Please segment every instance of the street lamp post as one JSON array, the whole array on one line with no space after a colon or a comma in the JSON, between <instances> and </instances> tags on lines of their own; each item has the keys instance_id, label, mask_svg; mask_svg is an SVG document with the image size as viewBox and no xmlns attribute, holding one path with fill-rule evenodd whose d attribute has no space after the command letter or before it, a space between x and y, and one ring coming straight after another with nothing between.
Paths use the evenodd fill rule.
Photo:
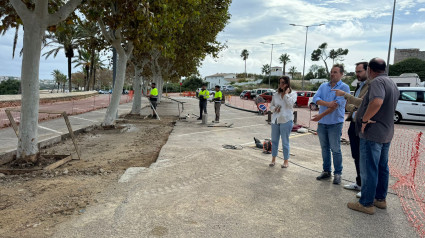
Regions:
<instances>
[{"instance_id":1,"label":"street lamp post","mask_svg":"<svg viewBox=\"0 0 425 238\"><path fill-rule=\"evenodd\" d=\"M396 3L396 0L394 0L393 12L392 16L392 20L390 36L389 45L387 61L387 64L386 73L389 74L389 66L390 56L392 40L393 31L394 19Z\"/></svg>"},{"instance_id":2,"label":"street lamp post","mask_svg":"<svg viewBox=\"0 0 425 238\"><path fill-rule=\"evenodd\" d=\"M305 69L306 53L307 42L307 38L308 32L309 27L317 26L321 26L326 24L310 25L303 25L293 24L289 24L293 26L298 26L305 27L306 29L305 47L304 58L303 68L302 81L302 90L304 90L304 85Z\"/></svg>"},{"instance_id":3,"label":"street lamp post","mask_svg":"<svg viewBox=\"0 0 425 238\"><path fill-rule=\"evenodd\" d=\"M274 45L282 45L285 43L269 43L261 42L259 43L271 45L272 46L271 51L271 58L270 63L269 78L269 88L271 88L270 80L271 76L272 60L272 54Z\"/></svg>"}]
</instances>

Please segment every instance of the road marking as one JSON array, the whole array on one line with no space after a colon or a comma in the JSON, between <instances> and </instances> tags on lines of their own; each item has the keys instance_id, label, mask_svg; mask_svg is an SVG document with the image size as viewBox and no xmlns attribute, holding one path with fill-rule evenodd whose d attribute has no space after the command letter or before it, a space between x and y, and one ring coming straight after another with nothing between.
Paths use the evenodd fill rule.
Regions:
<instances>
[{"instance_id":1,"label":"road marking","mask_svg":"<svg viewBox=\"0 0 425 238\"><path fill-rule=\"evenodd\" d=\"M56 133L61 134L63 133L56 130L45 127L38 125L38 127L49 131L55 132Z\"/></svg>"},{"instance_id":2,"label":"road marking","mask_svg":"<svg viewBox=\"0 0 425 238\"><path fill-rule=\"evenodd\" d=\"M97 123L99 121L96 121L88 119L75 116L71 116L69 117L74 118L88 121Z\"/></svg>"},{"instance_id":3,"label":"road marking","mask_svg":"<svg viewBox=\"0 0 425 238\"><path fill-rule=\"evenodd\" d=\"M222 119L223 120L238 120L242 119L255 118L253 117L258 118L260 117L257 116L252 116L248 117L244 117L236 118Z\"/></svg>"},{"instance_id":4,"label":"road marking","mask_svg":"<svg viewBox=\"0 0 425 238\"><path fill-rule=\"evenodd\" d=\"M222 129L212 130L197 132L190 133L178 135L178 136L182 136L198 134L213 132L216 132L228 130L244 128L258 126L269 126L266 124L257 124L253 125L245 126L229 128Z\"/></svg>"},{"instance_id":5,"label":"road marking","mask_svg":"<svg viewBox=\"0 0 425 238\"><path fill-rule=\"evenodd\" d=\"M295 136L290 136L290 138L294 138L308 135L313 135L310 133L303 133L305 134L293 135Z\"/></svg>"}]
</instances>

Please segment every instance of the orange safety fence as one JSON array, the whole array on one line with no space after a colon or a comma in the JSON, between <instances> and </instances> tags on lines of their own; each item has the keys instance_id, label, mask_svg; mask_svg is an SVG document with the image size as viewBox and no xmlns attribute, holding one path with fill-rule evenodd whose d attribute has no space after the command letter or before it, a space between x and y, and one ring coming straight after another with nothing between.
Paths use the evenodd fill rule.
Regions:
<instances>
[{"instance_id":1,"label":"orange safety fence","mask_svg":"<svg viewBox=\"0 0 425 238\"><path fill-rule=\"evenodd\" d=\"M66 111L68 115L74 115L105 108L109 106L110 100L112 95L108 94L101 94L82 99L73 99L66 101L55 102L49 103L44 103L39 105L39 110L50 111ZM20 107L7 107L3 108L0 108L0 128L5 128L10 126L10 122L5 112L5 109L20 109ZM48 120L62 116L43 113L39 113L39 121L43 121ZM121 95L120 104L127 103L132 100L132 96L128 95ZM20 113L11 111L12 115L18 124L20 120Z\"/></svg>"},{"instance_id":2,"label":"orange safety fence","mask_svg":"<svg viewBox=\"0 0 425 238\"><path fill-rule=\"evenodd\" d=\"M184 97L196 97L196 92L186 91L185 91L180 94Z\"/></svg>"},{"instance_id":3,"label":"orange safety fence","mask_svg":"<svg viewBox=\"0 0 425 238\"><path fill-rule=\"evenodd\" d=\"M391 187L400 199L403 210L412 226L416 229L419 237L425 237L425 147L423 133L418 131L402 129L396 126L393 140L392 140L389 153L389 167L391 176L398 180ZM297 124L301 125L310 129L317 130L318 123L310 120L313 116L318 114L318 111L312 111L308 108L294 108L294 111L297 111ZM257 111L254 100L244 100L237 97L232 97L226 102L233 106L245 109ZM342 137L348 140L348 136L347 132L349 127L350 122L345 121L343 126Z\"/></svg>"}]
</instances>

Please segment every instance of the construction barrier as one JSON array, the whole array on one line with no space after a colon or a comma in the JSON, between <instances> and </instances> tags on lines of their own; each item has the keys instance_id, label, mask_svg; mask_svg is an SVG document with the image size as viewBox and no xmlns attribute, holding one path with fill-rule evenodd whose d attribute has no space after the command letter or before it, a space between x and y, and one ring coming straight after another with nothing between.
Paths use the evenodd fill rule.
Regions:
<instances>
[{"instance_id":1,"label":"construction barrier","mask_svg":"<svg viewBox=\"0 0 425 238\"><path fill-rule=\"evenodd\" d=\"M425 237L425 146L423 133L419 131L409 130L398 128L396 124L394 137L391 143L389 154L389 167L391 176L398 180L391 187L398 196L400 200L403 210L412 226L416 229L419 237ZM311 120L313 116L318 114L318 111L312 111L307 108L293 108L297 113L297 124L298 124L313 130L317 130L318 123ZM235 96L230 98L227 102L232 106L248 110L252 110L256 111L256 103L252 100L245 100ZM351 122L344 122L342 133L342 138L348 140L348 136L347 132Z\"/></svg>"},{"instance_id":2,"label":"construction barrier","mask_svg":"<svg viewBox=\"0 0 425 238\"><path fill-rule=\"evenodd\" d=\"M67 101L63 101L47 103L43 103L39 105L39 111L65 111L69 115L74 115L96 110L108 107L111 99L112 94L100 94L94 96L82 99L72 99ZM20 107L9 107L5 108L0 108L0 128L5 128L10 126L10 122L5 112L6 109L20 109ZM43 121L48 120L55 118L60 117L60 115L53 115L45 113L39 113L39 121ZM131 102L132 96L128 95L122 95L120 99L120 104ZM20 120L20 113L11 111L12 115L18 124Z\"/></svg>"}]
</instances>

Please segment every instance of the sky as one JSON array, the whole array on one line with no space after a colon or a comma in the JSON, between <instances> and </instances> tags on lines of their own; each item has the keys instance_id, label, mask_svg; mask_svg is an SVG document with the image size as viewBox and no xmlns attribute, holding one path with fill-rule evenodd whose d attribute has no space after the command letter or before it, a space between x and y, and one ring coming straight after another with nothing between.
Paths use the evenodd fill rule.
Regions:
<instances>
[{"instance_id":1,"label":"sky","mask_svg":"<svg viewBox=\"0 0 425 238\"><path fill-rule=\"evenodd\" d=\"M306 59L306 74L313 63L323 66L323 62L314 62L310 60L311 52L324 42L328 42L328 49L347 48L349 52L342 62L346 67L346 71L353 72L355 63L377 57L387 59L388 52L393 4L392 0L288 0L233 0L230 9L231 19L225 29L216 37L219 41L227 44L227 49L221 52L218 58L207 57L203 62L199 71L202 77L219 73L244 73L244 62L240 56L243 49L247 49L249 53L247 64L247 72L261 74L261 67L265 64L270 64L271 50L271 45L260 44L260 42L279 44L274 46L272 66L281 66L278 59L281 54L286 53L290 55L291 62L287 66L287 72L289 67L295 66L297 71L302 72L303 65L306 27L295 27L288 24L309 25L326 24L322 26L309 28ZM390 63L393 61L394 48L418 48L425 52L425 0L397 0ZM0 37L0 76L20 76L22 59L18 54L22 47L23 31L21 27L18 42L18 52L12 60L13 29ZM66 59L63 50L55 57L41 58L40 65L40 79L52 79L51 72L56 68L66 74L67 70ZM80 70L73 68L73 72ZM333 64L329 59L328 64ZM43 53L48 50L44 48Z\"/></svg>"}]
</instances>

